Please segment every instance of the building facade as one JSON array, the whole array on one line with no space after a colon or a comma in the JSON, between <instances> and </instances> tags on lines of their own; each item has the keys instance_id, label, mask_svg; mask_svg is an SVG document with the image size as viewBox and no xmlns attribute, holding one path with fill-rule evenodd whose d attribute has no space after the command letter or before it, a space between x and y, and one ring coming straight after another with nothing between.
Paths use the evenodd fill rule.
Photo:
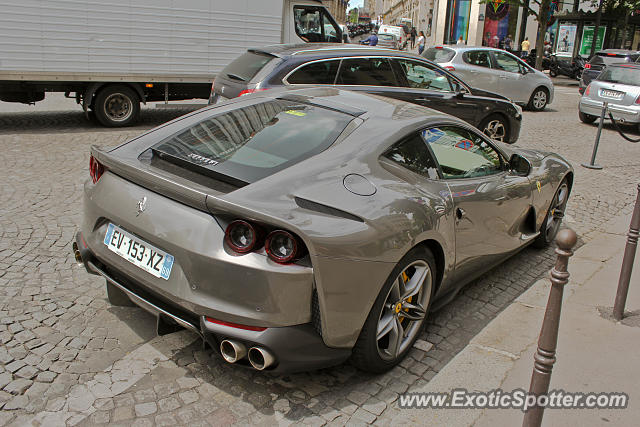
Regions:
<instances>
[{"instance_id":1,"label":"building facade","mask_svg":"<svg viewBox=\"0 0 640 427\"><path fill-rule=\"evenodd\" d=\"M347 0L323 0L322 2L329 11L336 21L340 24L345 24L347 20L347 9L349 1Z\"/></svg>"}]
</instances>

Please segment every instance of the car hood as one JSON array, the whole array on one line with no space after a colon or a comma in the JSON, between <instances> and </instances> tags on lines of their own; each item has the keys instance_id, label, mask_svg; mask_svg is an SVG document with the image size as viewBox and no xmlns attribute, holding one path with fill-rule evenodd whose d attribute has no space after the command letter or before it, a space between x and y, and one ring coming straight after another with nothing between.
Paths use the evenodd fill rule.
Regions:
<instances>
[{"instance_id":1,"label":"car hood","mask_svg":"<svg viewBox=\"0 0 640 427\"><path fill-rule=\"evenodd\" d=\"M510 99L500 94L473 87L475 88L471 88L472 94L475 96L479 96L493 98L510 101L508 100Z\"/></svg>"}]
</instances>

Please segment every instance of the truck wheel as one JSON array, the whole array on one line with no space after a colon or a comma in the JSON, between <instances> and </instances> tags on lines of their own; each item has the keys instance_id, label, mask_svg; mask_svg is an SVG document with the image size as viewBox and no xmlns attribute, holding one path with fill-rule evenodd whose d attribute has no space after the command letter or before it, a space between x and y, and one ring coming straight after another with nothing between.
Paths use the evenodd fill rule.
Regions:
<instances>
[{"instance_id":1,"label":"truck wheel","mask_svg":"<svg viewBox=\"0 0 640 427\"><path fill-rule=\"evenodd\" d=\"M121 85L113 85L103 88L97 95L94 104L94 111L99 122L103 125L109 127L122 127L134 124L138 119L140 111L140 101L139 97L135 91L127 86Z\"/></svg>"}]
</instances>

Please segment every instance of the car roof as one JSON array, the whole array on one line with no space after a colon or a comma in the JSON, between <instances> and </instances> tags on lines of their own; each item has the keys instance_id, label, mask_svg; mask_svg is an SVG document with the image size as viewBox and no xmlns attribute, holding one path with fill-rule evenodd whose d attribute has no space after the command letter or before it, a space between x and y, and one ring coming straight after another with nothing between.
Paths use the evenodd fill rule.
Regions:
<instances>
[{"instance_id":1,"label":"car roof","mask_svg":"<svg viewBox=\"0 0 640 427\"><path fill-rule=\"evenodd\" d=\"M430 119L452 123L465 123L460 120L444 113L420 105L385 97L333 87L316 87L286 88L263 92L257 96L263 98L284 99L303 102L338 111L357 117L377 120L386 120L420 122Z\"/></svg>"},{"instance_id":2,"label":"car roof","mask_svg":"<svg viewBox=\"0 0 640 427\"><path fill-rule=\"evenodd\" d=\"M602 53L607 54L630 55L635 55L640 54L640 51L636 51L621 49L605 49L596 52L596 56L597 55Z\"/></svg>"},{"instance_id":3,"label":"car roof","mask_svg":"<svg viewBox=\"0 0 640 427\"><path fill-rule=\"evenodd\" d=\"M632 62L630 63L615 63L608 66L614 68L614 67L627 68L640 69L640 63L636 63Z\"/></svg>"},{"instance_id":4,"label":"car roof","mask_svg":"<svg viewBox=\"0 0 640 427\"><path fill-rule=\"evenodd\" d=\"M402 57L416 59L425 59L418 55L411 53L390 49L362 45L331 43L306 43L302 44L280 44L250 49L248 51L261 52L281 58L293 56L301 56L319 58L317 59L344 55L355 56L365 56L376 55Z\"/></svg>"},{"instance_id":5,"label":"car roof","mask_svg":"<svg viewBox=\"0 0 640 427\"><path fill-rule=\"evenodd\" d=\"M502 49L483 46L475 46L457 45L453 45L441 44L443 45L438 45L431 47L436 49L443 48L450 49L456 51L465 51L480 50L484 50L510 53Z\"/></svg>"}]
</instances>

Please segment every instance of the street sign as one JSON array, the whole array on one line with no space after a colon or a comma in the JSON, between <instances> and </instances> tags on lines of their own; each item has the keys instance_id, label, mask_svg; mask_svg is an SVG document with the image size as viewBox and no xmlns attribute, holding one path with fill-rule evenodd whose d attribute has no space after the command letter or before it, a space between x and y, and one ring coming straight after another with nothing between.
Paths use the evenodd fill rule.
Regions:
<instances>
[{"instance_id":1,"label":"street sign","mask_svg":"<svg viewBox=\"0 0 640 427\"><path fill-rule=\"evenodd\" d=\"M582 36L580 44L580 49L579 54L588 56L591 52L591 46L593 42L595 26L584 26ZM595 51L601 50L603 46L603 42L605 35L606 31L606 27L602 26L598 30L598 36L596 42L596 46Z\"/></svg>"}]
</instances>

